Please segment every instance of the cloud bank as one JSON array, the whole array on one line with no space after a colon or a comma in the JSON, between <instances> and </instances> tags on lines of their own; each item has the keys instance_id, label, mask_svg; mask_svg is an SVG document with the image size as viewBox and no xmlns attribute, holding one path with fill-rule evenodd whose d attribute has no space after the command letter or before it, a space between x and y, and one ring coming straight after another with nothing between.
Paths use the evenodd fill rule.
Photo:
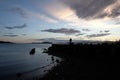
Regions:
<instances>
[{"instance_id":1,"label":"cloud bank","mask_svg":"<svg viewBox=\"0 0 120 80\"><path fill-rule=\"evenodd\" d=\"M86 36L89 38L97 37L101 37L106 36L111 34L109 33L100 33L98 34L91 34Z\"/></svg>"},{"instance_id":2,"label":"cloud bank","mask_svg":"<svg viewBox=\"0 0 120 80\"><path fill-rule=\"evenodd\" d=\"M69 35L74 35L72 34L80 33L80 31L79 30L71 29L63 28L59 28L61 29L51 29L41 30L45 32L58 33Z\"/></svg>"},{"instance_id":3,"label":"cloud bank","mask_svg":"<svg viewBox=\"0 0 120 80\"><path fill-rule=\"evenodd\" d=\"M120 0L62 0L62 2L63 2L68 6L74 11L75 11L76 15L80 18L89 19L101 18L108 17L118 17L120 14Z\"/></svg>"}]
</instances>

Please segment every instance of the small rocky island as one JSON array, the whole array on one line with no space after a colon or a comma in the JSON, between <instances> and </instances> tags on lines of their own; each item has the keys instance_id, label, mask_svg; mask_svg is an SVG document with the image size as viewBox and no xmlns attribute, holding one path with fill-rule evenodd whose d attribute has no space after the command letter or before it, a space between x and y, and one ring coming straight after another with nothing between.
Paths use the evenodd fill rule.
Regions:
<instances>
[{"instance_id":1,"label":"small rocky island","mask_svg":"<svg viewBox=\"0 0 120 80\"><path fill-rule=\"evenodd\" d=\"M32 50L28 53L31 55L34 55L35 53L35 48L31 49Z\"/></svg>"}]
</instances>

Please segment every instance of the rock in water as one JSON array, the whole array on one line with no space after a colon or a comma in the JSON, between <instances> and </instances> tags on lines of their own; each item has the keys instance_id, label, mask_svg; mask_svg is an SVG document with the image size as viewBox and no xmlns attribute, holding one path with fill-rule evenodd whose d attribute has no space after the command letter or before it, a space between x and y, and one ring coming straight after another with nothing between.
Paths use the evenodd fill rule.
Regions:
<instances>
[{"instance_id":1,"label":"rock in water","mask_svg":"<svg viewBox=\"0 0 120 80\"><path fill-rule=\"evenodd\" d=\"M32 55L36 54L35 53L35 48L33 48L30 52L29 54Z\"/></svg>"}]
</instances>

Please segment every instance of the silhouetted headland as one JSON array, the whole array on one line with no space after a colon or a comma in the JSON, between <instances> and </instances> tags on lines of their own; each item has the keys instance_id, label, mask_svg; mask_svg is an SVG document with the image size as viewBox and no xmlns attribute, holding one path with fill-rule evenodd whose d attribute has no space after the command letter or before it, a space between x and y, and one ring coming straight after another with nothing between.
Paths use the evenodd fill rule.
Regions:
<instances>
[{"instance_id":1,"label":"silhouetted headland","mask_svg":"<svg viewBox=\"0 0 120 80\"><path fill-rule=\"evenodd\" d=\"M106 57L119 56L120 54L119 55L120 51L120 42L103 43L94 44L90 43L92 44L84 44L80 43L78 44L74 44L71 42L68 44L52 44L52 46L48 48L49 55L50 54L51 54L63 57L73 56L80 57L99 57L97 58L101 57L99 58Z\"/></svg>"},{"instance_id":2,"label":"silhouetted headland","mask_svg":"<svg viewBox=\"0 0 120 80\"><path fill-rule=\"evenodd\" d=\"M55 67L47 74L42 78L39 80L102 80L115 79L119 78L120 66L120 41L116 42L112 42L108 43L107 42L95 44L90 43L86 44L78 43L80 44L73 44L70 40L69 44L52 44L52 46L48 48L48 54L50 54L59 57L63 58L64 61L60 62L60 65L59 65Z\"/></svg>"}]
</instances>

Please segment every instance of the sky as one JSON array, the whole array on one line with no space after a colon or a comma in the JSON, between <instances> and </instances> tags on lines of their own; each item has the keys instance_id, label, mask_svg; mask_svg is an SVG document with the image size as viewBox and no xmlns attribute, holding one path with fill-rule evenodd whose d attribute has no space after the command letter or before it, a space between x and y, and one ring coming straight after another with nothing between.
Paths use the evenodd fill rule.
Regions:
<instances>
[{"instance_id":1,"label":"sky","mask_svg":"<svg viewBox=\"0 0 120 80\"><path fill-rule=\"evenodd\" d=\"M7 41L21 43L37 42L46 41L64 40L68 40L71 38L74 40L83 40L112 41L116 41L120 39L120 0L0 0L0 41Z\"/></svg>"}]
</instances>

